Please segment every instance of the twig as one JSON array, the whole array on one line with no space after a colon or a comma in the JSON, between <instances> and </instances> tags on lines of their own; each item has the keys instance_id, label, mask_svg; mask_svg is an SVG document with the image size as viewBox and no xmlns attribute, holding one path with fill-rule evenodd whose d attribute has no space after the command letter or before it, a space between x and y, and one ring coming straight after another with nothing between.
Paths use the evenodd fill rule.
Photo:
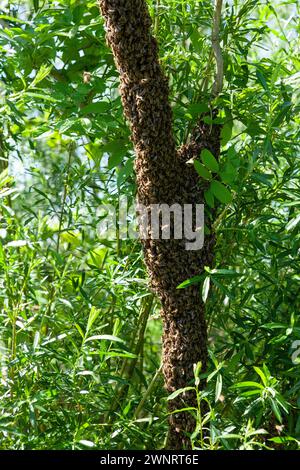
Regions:
<instances>
[{"instance_id":1,"label":"twig","mask_svg":"<svg viewBox=\"0 0 300 470\"><path fill-rule=\"evenodd\" d=\"M223 85L223 80L224 66L222 52L220 44L220 30L221 16L222 6L223 0L215 0L215 7L213 20L212 37L212 46L214 53L216 61L216 70L215 81L213 85L213 95L216 96L222 91Z\"/></svg>"},{"instance_id":2,"label":"twig","mask_svg":"<svg viewBox=\"0 0 300 470\"><path fill-rule=\"evenodd\" d=\"M146 401L150 395L158 378L161 373L162 369L162 365L161 365L158 370L157 370L150 383L142 399L138 405L135 411L134 415L135 419L138 419L139 416L141 411L143 408Z\"/></svg>"},{"instance_id":3,"label":"twig","mask_svg":"<svg viewBox=\"0 0 300 470\"><path fill-rule=\"evenodd\" d=\"M69 184L71 161L72 156L74 148L74 144L72 142L69 147L68 154L68 158L66 168L66 174L64 182L62 199L61 204L61 210L59 218L59 223L57 239L56 248L57 253L59 253L60 247L61 236L63 220L64 219L65 209L66 200L68 195L69 188Z\"/></svg>"},{"instance_id":4,"label":"twig","mask_svg":"<svg viewBox=\"0 0 300 470\"><path fill-rule=\"evenodd\" d=\"M128 391L130 385L130 381L132 377L139 358L140 353L144 340L144 336L149 316L152 308L154 296L151 293L145 300L141 312L139 319L139 329L137 341L134 350L135 357L129 362L125 360L121 369L120 376L127 381L118 389L117 389L115 397L112 403L107 415L109 420L110 420L112 413L116 411L119 407L126 395Z\"/></svg>"},{"instance_id":5,"label":"twig","mask_svg":"<svg viewBox=\"0 0 300 470\"><path fill-rule=\"evenodd\" d=\"M157 38L159 31L159 14L160 4L160 0L156 0L155 11L154 28L154 34Z\"/></svg>"}]
</instances>

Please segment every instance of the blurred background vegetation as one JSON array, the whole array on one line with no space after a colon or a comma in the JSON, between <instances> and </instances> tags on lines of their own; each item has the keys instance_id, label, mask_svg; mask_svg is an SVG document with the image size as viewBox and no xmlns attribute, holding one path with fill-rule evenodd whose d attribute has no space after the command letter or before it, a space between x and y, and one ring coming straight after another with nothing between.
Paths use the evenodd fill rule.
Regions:
<instances>
[{"instance_id":1,"label":"blurred background vegetation","mask_svg":"<svg viewBox=\"0 0 300 470\"><path fill-rule=\"evenodd\" d=\"M160 372L161 334L159 306L148 289L140 243L136 240L108 239L100 238L97 227L103 216L98 207L107 203L117 207L121 195L133 202L135 196L134 155L118 92L118 75L104 37L103 23L95 0L5 0L0 2L0 373L0 449L158 449L163 446L167 425L166 397ZM208 271L198 290L207 304L210 357L207 389L200 398L209 401L209 414L198 424L193 437L194 448L221 449L296 449L300 441L300 322L299 250L300 246L299 61L299 1L232 1L224 2L221 35L225 66L225 88L216 101L223 125L221 163L222 181L232 188L233 202L219 207L215 228L218 240L214 271ZM210 39L213 8L211 1L152 0L148 1L163 66L170 80L176 137L181 143L201 112L207 109L214 72ZM201 437L204 427L210 428L205 440Z\"/></svg>"}]
</instances>

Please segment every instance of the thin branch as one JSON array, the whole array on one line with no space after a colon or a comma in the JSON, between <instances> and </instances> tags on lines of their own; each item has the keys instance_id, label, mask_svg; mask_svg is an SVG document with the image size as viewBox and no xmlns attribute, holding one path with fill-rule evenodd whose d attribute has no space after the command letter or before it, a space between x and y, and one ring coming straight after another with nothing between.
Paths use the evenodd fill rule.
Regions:
<instances>
[{"instance_id":1,"label":"thin branch","mask_svg":"<svg viewBox=\"0 0 300 470\"><path fill-rule=\"evenodd\" d=\"M59 224L57 237L56 250L59 254L62 229L63 221L65 213L65 209L66 201L68 195L69 187L70 172L71 164L71 160L74 149L74 145L72 142L69 147L68 153L68 157L64 182L62 199L61 204L61 210L59 218Z\"/></svg>"},{"instance_id":2,"label":"thin branch","mask_svg":"<svg viewBox=\"0 0 300 470\"><path fill-rule=\"evenodd\" d=\"M153 28L155 37L158 37L159 31L159 16L160 4L160 0L156 0L155 11L154 26Z\"/></svg>"},{"instance_id":3,"label":"thin branch","mask_svg":"<svg viewBox=\"0 0 300 470\"><path fill-rule=\"evenodd\" d=\"M222 6L223 0L215 0L215 7L213 20L212 37L212 46L214 54L216 61L216 72L215 81L213 87L213 95L216 96L222 91L223 85L223 78L224 68L222 52L220 44L220 29Z\"/></svg>"},{"instance_id":4,"label":"thin branch","mask_svg":"<svg viewBox=\"0 0 300 470\"><path fill-rule=\"evenodd\" d=\"M160 365L159 370L158 368L150 383L147 389L144 394L142 399L138 405L135 411L134 415L135 419L138 419L141 413L148 398L151 394L156 384L157 380L160 375L162 371L162 365Z\"/></svg>"},{"instance_id":5,"label":"thin branch","mask_svg":"<svg viewBox=\"0 0 300 470\"><path fill-rule=\"evenodd\" d=\"M114 412L118 409L124 398L125 398L129 388L133 374L139 358L141 349L144 341L144 337L147 324L148 320L152 307L154 298L153 294L151 294L145 298L143 306L140 315L138 323L139 327L138 332L138 337L134 349L135 358L132 358L130 362L126 360L124 362L119 376L127 381L116 390L116 394L108 411L106 417L107 421L111 420Z\"/></svg>"},{"instance_id":6,"label":"thin branch","mask_svg":"<svg viewBox=\"0 0 300 470\"><path fill-rule=\"evenodd\" d=\"M208 87L210 71L213 56L215 57L216 63L216 73L212 91L213 98L217 96L221 93L223 86L223 77L224 69L222 52L220 44L220 29L222 8L223 0L215 0L215 5L213 17L212 34L211 41L212 39L212 50L209 56L206 70L198 94L200 96L206 92ZM202 119L204 115L200 115L199 119L193 129L189 125L185 136L184 143L179 149L178 152L179 157L186 161L193 157L197 156L201 146L200 145L199 132L203 125ZM199 140L198 145L196 145L196 140ZM217 131L217 135L220 131Z\"/></svg>"}]
</instances>

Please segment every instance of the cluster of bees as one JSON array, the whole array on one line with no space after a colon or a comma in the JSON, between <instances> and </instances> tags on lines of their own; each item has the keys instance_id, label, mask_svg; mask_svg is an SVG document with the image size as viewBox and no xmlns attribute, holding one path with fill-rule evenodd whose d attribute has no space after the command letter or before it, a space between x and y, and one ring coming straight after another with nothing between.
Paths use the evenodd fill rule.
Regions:
<instances>
[{"instance_id":1,"label":"cluster of bees","mask_svg":"<svg viewBox=\"0 0 300 470\"><path fill-rule=\"evenodd\" d=\"M169 94L168 84L159 63L157 41L151 36L151 22L145 0L99 0L100 8L105 20L107 42L112 50L120 76L120 92L125 115L130 124L133 142L136 154L135 167L137 182L137 194L138 202L148 207L152 204L203 204L205 184L199 186L199 178L193 166L185 163L189 160L197 157L203 148L208 148L216 157L220 154L220 126L209 126L200 121L196 127L189 142L178 149L175 144L172 128L172 111L168 100ZM180 283L202 272L204 267L212 264L215 239L213 233L205 238L204 247L199 251L186 251L184 239L156 240L150 238L142 240L145 259L152 288L160 298L164 325L163 342L163 369L166 387L169 392L185 387L193 378L193 364L201 361L204 369L207 361L207 344L204 306L200 299L198 286L191 286L185 289L176 289ZM193 432L195 425L194 419L189 413L171 414L168 448L179 449L188 444L185 431ZM194 404L195 397L192 392L183 397L180 395L170 402L170 411Z\"/></svg>"}]
</instances>

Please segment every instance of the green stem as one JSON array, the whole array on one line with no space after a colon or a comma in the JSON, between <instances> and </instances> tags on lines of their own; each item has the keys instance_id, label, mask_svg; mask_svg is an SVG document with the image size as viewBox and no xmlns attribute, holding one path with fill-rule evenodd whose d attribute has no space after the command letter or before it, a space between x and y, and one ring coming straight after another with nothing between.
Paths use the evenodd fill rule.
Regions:
<instances>
[{"instance_id":1,"label":"green stem","mask_svg":"<svg viewBox=\"0 0 300 470\"><path fill-rule=\"evenodd\" d=\"M162 364L157 370L150 383L142 399L138 405L135 411L134 416L137 420L148 398L151 394L157 381L159 376L161 375L162 369Z\"/></svg>"},{"instance_id":2,"label":"green stem","mask_svg":"<svg viewBox=\"0 0 300 470\"><path fill-rule=\"evenodd\" d=\"M74 144L72 142L69 147L68 158L66 168L66 175L64 181L64 185L62 198L61 211L59 219L59 223L57 240L56 249L59 254L60 246L61 234L65 209L66 200L67 196L68 195L70 174L71 160L74 148Z\"/></svg>"},{"instance_id":3,"label":"green stem","mask_svg":"<svg viewBox=\"0 0 300 470\"><path fill-rule=\"evenodd\" d=\"M159 16L160 0L156 0L156 4L155 8L156 12L155 11L154 28L154 34L156 38L158 36L159 28Z\"/></svg>"},{"instance_id":4,"label":"green stem","mask_svg":"<svg viewBox=\"0 0 300 470\"><path fill-rule=\"evenodd\" d=\"M129 388L129 384L132 377L139 358L140 353L144 340L144 336L149 316L152 308L153 300L154 297L151 293L145 300L140 316L139 323L140 327L139 328L138 338L134 350L135 358L131 359L129 363L127 360L125 360L121 369L120 376L125 378L127 383L123 385L118 389L113 402L108 413L108 417L111 417L111 414L116 411L127 394Z\"/></svg>"}]
</instances>

